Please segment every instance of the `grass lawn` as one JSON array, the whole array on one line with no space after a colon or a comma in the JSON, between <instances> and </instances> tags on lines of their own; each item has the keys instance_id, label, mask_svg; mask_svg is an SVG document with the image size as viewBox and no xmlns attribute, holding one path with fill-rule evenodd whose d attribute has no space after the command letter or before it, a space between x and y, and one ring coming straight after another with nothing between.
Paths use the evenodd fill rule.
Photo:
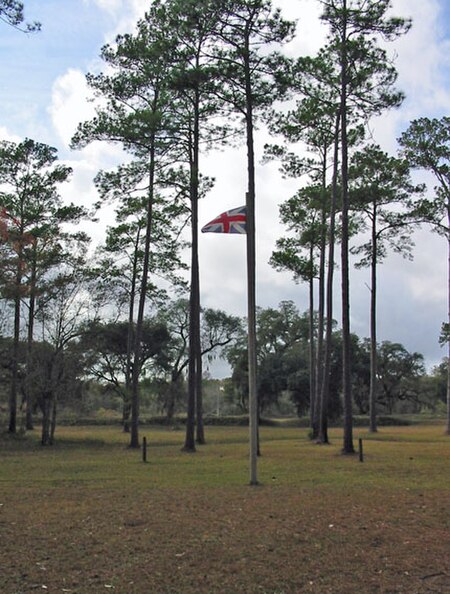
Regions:
<instances>
[{"instance_id":1,"label":"grass lawn","mask_svg":"<svg viewBox=\"0 0 450 594\"><path fill-rule=\"evenodd\" d=\"M247 428L207 427L207 443L194 454L181 453L184 433L167 429L141 428L148 441L148 462L143 464L140 452L126 448L127 438L117 427L58 427L56 446L41 448L37 431L22 438L0 437L0 594L29 594L35 592L93 594L111 592L120 594L280 594L450 593L450 438L443 435L443 426L386 427L373 437L364 430L355 430L355 441L363 437L365 459L340 455L341 431L331 430L332 445L322 447L309 442L304 429L263 427L261 431L262 456L257 464L261 486L248 487Z\"/></svg>"}]
</instances>

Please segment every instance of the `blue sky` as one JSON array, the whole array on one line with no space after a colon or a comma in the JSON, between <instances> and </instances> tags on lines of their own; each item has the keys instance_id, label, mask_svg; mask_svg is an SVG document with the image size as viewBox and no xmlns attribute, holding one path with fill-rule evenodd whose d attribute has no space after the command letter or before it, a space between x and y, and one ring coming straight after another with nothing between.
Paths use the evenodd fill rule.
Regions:
<instances>
[{"instance_id":1,"label":"blue sky","mask_svg":"<svg viewBox=\"0 0 450 594\"><path fill-rule=\"evenodd\" d=\"M3 25L1 29L0 44L1 65L0 102L2 109L1 123L14 133L32 135L35 129L41 133L42 140L51 142L54 132L47 110L52 100L52 89L54 82L71 68L87 72L93 59L99 54L99 50L105 40L105 34L113 25L113 17L93 3L87 3L82 0L29 0L25 4L25 13L27 22L37 20L43 24L41 32L34 34L22 34L10 27Z\"/></svg>"},{"instance_id":2,"label":"blue sky","mask_svg":"<svg viewBox=\"0 0 450 594\"><path fill-rule=\"evenodd\" d=\"M61 158L75 169L72 181L63 191L65 199L91 204L97 197L91 180L100 168L111 168L124 158L118 147L95 144L81 151L70 151L69 142L77 124L92 115L92 105L86 102L85 73L101 69L100 48L107 41L112 41L116 34L128 31L150 3L144 0L24 0L26 20L39 20L42 24L42 32L26 36L0 22L0 138L18 141L27 136L56 147ZM413 17L414 26L409 34L389 47L397 54L398 85L408 96L402 107L383 116L370 124L374 138L386 150L394 154L397 149L396 139L411 119L422 116L439 117L450 113L450 6L448 0L393 0L393 14ZM447 253L445 241L422 231L417 235L414 263L405 262L397 256L390 256L380 272L379 305L379 338L402 342L409 350L423 352L429 365L435 363L445 354L438 345L439 329L447 314ZM307 287L293 284L288 274L274 272L267 264L276 239L284 232L278 223L278 205L296 192L300 182L282 179L275 164L257 166L258 279L257 298L260 306L276 306L282 299L293 299L302 312L307 306ZM236 314L246 315L244 238L208 235L201 238L201 278L203 303L208 306L224 309ZM216 177L216 186L200 206L200 223L205 223L219 213L243 203L245 194L245 151L240 148L204 156L201 161L204 171ZM316 51L326 33L316 18L320 9L317 0L274 0L273 5L281 7L286 17L298 19L298 37L286 50L292 55ZM368 335L369 293L366 286L367 272L353 272L351 281L352 303L352 329L361 337ZM97 242L101 239L105 224L111 220L111 213L103 212L100 225L87 226ZM266 137L262 129L257 138L257 150L260 157ZM337 302L336 318L340 310Z\"/></svg>"}]
</instances>

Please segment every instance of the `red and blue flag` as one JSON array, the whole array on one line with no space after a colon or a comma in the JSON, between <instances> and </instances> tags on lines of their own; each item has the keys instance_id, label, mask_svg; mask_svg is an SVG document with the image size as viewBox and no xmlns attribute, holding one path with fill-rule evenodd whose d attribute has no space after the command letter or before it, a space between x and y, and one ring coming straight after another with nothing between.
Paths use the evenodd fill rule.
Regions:
<instances>
[{"instance_id":1,"label":"red and blue flag","mask_svg":"<svg viewBox=\"0 0 450 594\"><path fill-rule=\"evenodd\" d=\"M204 226L201 230L204 233L208 232L217 233L225 233L246 234L246 205L238 208L232 209L221 214Z\"/></svg>"}]
</instances>

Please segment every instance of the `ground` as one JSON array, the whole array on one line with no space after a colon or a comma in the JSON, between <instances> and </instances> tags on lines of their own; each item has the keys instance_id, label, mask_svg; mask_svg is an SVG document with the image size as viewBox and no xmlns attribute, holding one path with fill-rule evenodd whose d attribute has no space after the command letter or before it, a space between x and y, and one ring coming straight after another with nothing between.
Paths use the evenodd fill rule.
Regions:
<instances>
[{"instance_id":1,"label":"ground","mask_svg":"<svg viewBox=\"0 0 450 594\"><path fill-rule=\"evenodd\" d=\"M181 453L182 432L142 429L149 442L148 463L143 463L140 452L126 448L127 438L118 428L59 428L54 448L39 447L37 434L15 439L0 438L0 593L5 594L27 594L35 592L93 594L111 591L119 594L366 594L450 593L450 440L439 426L386 428L373 437L363 432L365 459L341 455L341 433L333 431L331 446L319 446L308 441L305 429L263 428L261 436L262 455L258 463L260 486L248 486L247 429L214 427L207 432L208 443L195 454Z\"/></svg>"}]
</instances>

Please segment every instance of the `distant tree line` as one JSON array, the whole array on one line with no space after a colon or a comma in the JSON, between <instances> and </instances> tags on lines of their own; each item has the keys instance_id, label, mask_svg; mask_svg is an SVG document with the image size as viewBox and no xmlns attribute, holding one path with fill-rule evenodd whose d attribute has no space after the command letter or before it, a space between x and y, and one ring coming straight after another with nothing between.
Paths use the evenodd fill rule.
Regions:
<instances>
[{"instance_id":1,"label":"distant tree line","mask_svg":"<svg viewBox=\"0 0 450 594\"><path fill-rule=\"evenodd\" d=\"M311 376L309 366L309 312L300 314L292 301L280 302L279 308L259 309L257 314L258 378L259 410L262 415L268 411L275 412L282 399L287 397L295 407L298 416L308 415L311 410ZM444 410L446 393L445 360L429 374L426 373L423 357L420 353L408 351L402 344L384 341L377 345L378 373L376 404L381 414L388 415L405 412L416 413L426 410L433 411ZM352 333L351 340L352 366L351 372L352 392L354 397L352 407L356 414L369 416L371 393L371 339L361 339ZM248 399L247 367L244 336L226 348L226 357L232 369L231 377L226 383L226 396L232 403L237 403L242 411L247 411ZM332 335L332 357L330 369L330 392L328 403L327 418L335 421L341 418L343 412L342 391L342 331L337 329L335 323ZM317 337L318 322L316 311L314 322L314 333Z\"/></svg>"},{"instance_id":2,"label":"distant tree line","mask_svg":"<svg viewBox=\"0 0 450 594\"><path fill-rule=\"evenodd\" d=\"M90 212L74 204L63 204L58 188L70 179L71 169L58 163L55 149L31 140L0 143L0 288L3 307L1 332L7 361L3 393L8 395L9 433L17 432L17 406L23 407L23 428L33 427L32 409L39 401L43 416L43 443L52 443L58 402L64 386L91 378L108 384L123 400L123 427L130 432L130 447L139 447L139 424L142 380L147 374L165 383L167 415L173 415L177 401L184 400L187 416L184 450L195 451L195 443L204 443L202 387L204 359L224 349L233 370L232 390L244 407L248 383L242 322L223 312L202 309L200 301L198 239L198 201L209 193L215 182L202 173L200 157L213 147L243 140L247 149L246 174L250 204L257 200L255 169L255 123L259 119L280 142L267 145L264 159L278 159L283 174L299 180L299 191L279 208L288 232L277 244L270 263L277 268L291 271L295 281L309 284L309 315L300 317L291 303L284 301L279 310L258 311L257 386L260 412L283 393L290 393L300 414L309 409L313 438L327 443L329 415L342 414L344 428L343 453L353 453L353 410L369 411L371 431L376 431L378 410L394 410L400 400L414 401L413 379L424 376L421 355L407 353L402 346L377 341L377 307L379 266L391 250L411 258L414 228L425 223L450 242L450 119L416 119L399 139L399 155L391 156L368 140L367 127L373 117L401 104L404 95L395 88L397 73L383 42L393 41L410 30L409 20L388 15L389 0L319 0L328 37L316 56L289 58L274 49L292 40L296 28L267 0L154 0L132 34L120 35L100 51L105 72L87 75L88 84L99 100L95 117L79 125L71 144L75 150L95 141L118 143L127 153L127 161L112 171L99 171L95 179L99 199ZM361 342L350 329L350 254L371 271L370 339ZM100 208L114 210L115 220L92 258L88 253L89 237L75 227ZM14 27L23 22L22 2L0 2L0 17ZM411 182L410 167L431 171L437 181L433 192ZM341 293L333 294L337 254L340 258ZM343 314L337 332L332 309L339 297ZM448 342L450 320L443 323L441 342ZM189 266L182 260L185 247L190 247ZM395 372L386 364L390 357L399 363Z\"/></svg>"},{"instance_id":3,"label":"distant tree line","mask_svg":"<svg viewBox=\"0 0 450 594\"><path fill-rule=\"evenodd\" d=\"M22 419L33 419L37 412L42 420L42 443L53 443L57 416L56 407L71 409L80 416L86 410L85 401L103 393L100 406L114 410L120 402L123 430L129 431L130 402L126 384L127 360L127 323L123 321L101 323L97 320L81 324L77 336L63 351L58 351L47 341L34 341L31 359L26 342L20 341L17 353L17 385L20 407L30 412ZM292 301L280 302L278 308L257 309L259 412L261 416L286 414L286 408L301 417L307 416L311 410L309 360L309 313L300 314ZM186 300L181 299L173 302L145 320L140 363L141 389L148 394L146 402L165 416L167 424L184 415L187 395L186 368L189 362L187 347L188 321ZM442 412L445 406L446 392L446 360L427 374L421 353L410 352L401 344L384 341L377 346L378 370L377 408L383 416L403 413ZM244 415L248 413L248 366L244 320L210 309L202 312L202 351L205 361L209 362L218 357L225 358L231 367L230 377L222 381L222 407ZM353 413L368 416L370 409L370 375L371 341L352 335L352 363L351 378L354 397ZM342 417L342 332L335 328L333 332L333 345L327 418L335 422ZM0 365L3 384L11 382L15 352L12 338L2 338L0 342Z\"/></svg>"},{"instance_id":4,"label":"distant tree line","mask_svg":"<svg viewBox=\"0 0 450 594\"><path fill-rule=\"evenodd\" d=\"M13 338L5 337L0 340L0 360L2 387L10 387L14 378L16 402L9 401L9 418L15 417L18 406L21 411L22 429L32 429L36 413L42 420L42 444L53 444L57 417L57 408L69 404L71 408L81 406L82 396L93 390L100 390L109 394L110 398L121 401L123 430L130 432L130 394L127 382L129 352L128 337L128 323L124 321L103 322L95 318L88 320L73 304L66 301L55 313L58 317L56 323L68 329L68 334L54 336L50 333L55 323L53 316L46 319L40 316L45 338L33 340L31 355L28 343L20 339L16 346ZM166 416L169 424L176 413L184 410L187 395L186 370L189 362L188 343L188 305L186 299L179 299L160 307L156 314L144 320L139 365L140 385L150 382L155 391L155 404ZM208 361L219 355L242 331L240 319L218 310L206 309L201 312L201 340L202 356ZM77 295L84 300L86 295ZM1 391L6 397L6 389ZM76 327L71 323L76 320Z\"/></svg>"}]
</instances>

